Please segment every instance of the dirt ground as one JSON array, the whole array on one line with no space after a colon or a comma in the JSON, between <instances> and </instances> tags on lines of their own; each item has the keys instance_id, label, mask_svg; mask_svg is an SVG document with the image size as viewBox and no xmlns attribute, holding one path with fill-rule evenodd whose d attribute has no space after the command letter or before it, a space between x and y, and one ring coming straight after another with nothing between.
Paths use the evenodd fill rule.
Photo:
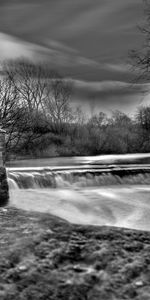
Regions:
<instances>
[{"instance_id":1,"label":"dirt ground","mask_svg":"<svg viewBox=\"0 0 150 300\"><path fill-rule=\"evenodd\" d=\"M54 216L46 214L27 212L9 207L0 209L0 300L56 300L60 299L69 300L117 300L127 299L146 300L150 300L150 233L146 232L117 228L72 225Z\"/></svg>"}]
</instances>

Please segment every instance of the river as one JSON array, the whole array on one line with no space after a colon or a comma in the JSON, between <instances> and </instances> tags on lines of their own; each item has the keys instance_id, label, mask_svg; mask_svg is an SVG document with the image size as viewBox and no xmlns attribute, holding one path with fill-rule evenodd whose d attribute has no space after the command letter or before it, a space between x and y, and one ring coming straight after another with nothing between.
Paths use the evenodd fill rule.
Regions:
<instances>
[{"instance_id":1,"label":"river","mask_svg":"<svg viewBox=\"0 0 150 300\"><path fill-rule=\"evenodd\" d=\"M7 163L7 170L10 192L10 205L30 211L47 212L65 219L70 222L77 224L105 225L137 229L150 231L150 154L129 154L127 155L108 155L88 157L77 157L40 159L13 161Z\"/></svg>"}]
</instances>

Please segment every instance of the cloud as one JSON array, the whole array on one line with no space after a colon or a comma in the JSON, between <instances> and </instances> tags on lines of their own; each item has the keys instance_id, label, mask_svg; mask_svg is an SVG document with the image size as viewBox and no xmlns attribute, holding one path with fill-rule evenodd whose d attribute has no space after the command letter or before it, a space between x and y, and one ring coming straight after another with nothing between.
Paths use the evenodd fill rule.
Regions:
<instances>
[{"instance_id":1,"label":"cloud","mask_svg":"<svg viewBox=\"0 0 150 300\"><path fill-rule=\"evenodd\" d=\"M2 33L0 33L0 60L11 59L16 59L20 57L20 56L24 57L29 58L29 59L33 57L33 52L32 50L27 43L20 41L17 39L6 34Z\"/></svg>"},{"instance_id":2,"label":"cloud","mask_svg":"<svg viewBox=\"0 0 150 300\"><path fill-rule=\"evenodd\" d=\"M109 63L105 62L100 62L95 59L90 58L81 56L79 52L75 49L70 47L66 44L55 40L51 40L45 41L45 45L40 45L35 43L27 42L14 36L2 33L0 33L0 61L11 59L25 58L37 63L42 62L46 62L49 66L49 68L56 70L65 76L70 76L76 78L80 78L93 81L97 78L100 80L117 80L118 78L122 80L130 77L130 67L128 64L124 64L119 61Z\"/></svg>"},{"instance_id":3,"label":"cloud","mask_svg":"<svg viewBox=\"0 0 150 300\"><path fill-rule=\"evenodd\" d=\"M34 0L2 0L0 12L0 28L3 33L0 34L0 59L25 57L34 61L46 61L50 67L58 70L65 76L74 78L74 97L76 101L80 99L81 103L88 101L90 106L93 100L99 108L106 103L107 108L114 104L130 107L130 104L135 104L139 103L143 93L145 93L146 86L142 85L135 85L133 89L128 82L134 78L138 70L132 73L130 65L127 62L128 51L132 49L139 49L143 42L143 38L135 27L141 23L143 16L143 4L142 0L92 0Z\"/></svg>"},{"instance_id":4,"label":"cloud","mask_svg":"<svg viewBox=\"0 0 150 300\"><path fill-rule=\"evenodd\" d=\"M145 104L150 104L150 99L149 95L150 91L150 84L131 84L127 82L113 81L89 82L86 81L72 80L73 89L73 93L72 102L79 104L88 111L88 113L92 112L96 113L99 111L103 111L108 112L117 109L121 110L127 113L133 113L136 109L138 105Z\"/></svg>"},{"instance_id":5,"label":"cloud","mask_svg":"<svg viewBox=\"0 0 150 300\"><path fill-rule=\"evenodd\" d=\"M58 50L59 49L61 51L66 51L70 53L77 53L79 52L75 49L66 45L63 43L55 40L49 39L45 39L44 43L46 47L50 47L50 48Z\"/></svg>"},{"instance_id":6,"label":"cloud","mask_svg":"<svg viewBox=\"0 0 150 300\"><path fill-rule=\"evenodd\" d=\"M75 91L80 91L78 92L84 93L89 95L90 93L94 95L94 94L98 96L99 95L104 94L102 95L123 94L133 94L142 93L148 91L150 88L150 84L145 83L141 84L132 84L127 82L115 81L106 81L94 82L90 82L78 80L73 80L69 79L72 83Z\"/></svg>"},{"instance_id":7,"label":"cloud","mask_svg":"<svg viewBox=\"0 0 150 300\"><path fill-rule=\"evenodd\" d=\"M41 0L26 0L4 0L0 12L0 18L1 30L9 35L18 37L24 43L24 49L20 48L21 46L19 42L19 51L27 56L33 54L41 60L47 58L53 67L58 66L67 76L70 72L71 77L75 73L83 74L80 78L95 80L101 79L104 73L104 79L114 79L127 80L130 76L125 62L129 49L133 49L140 45L140 36L135 28L136 24L141 22L143 8L141 0L112 0L114 1L106 0L78 0L74 1L68 0ZM16 57L17 50L12 52ZM30 43L25 46L24 41ZM66 70L64 72L64 67L69 69ZM128 77L122 74L128 74Z\"/></svg>"},{"instance_id":8,"label":"cloud","mask_svg":"<svg viewBox=\"0 0 150 300\"><path fill-rule=\"evenodd\" d=\"M117 62L116 64L114 63L105 64L105 67L111 70L121 72L130 72L131 70L131 65L126 63L127 64L123 63L119 63Z\"/></svg>"},{"instance_id":9,"label":"cloud","mask_svg":"<svg viewBox=\"0 0 150 300\"><path fill-rule=\"evenodd\" d=\"M50 63L51 62L57 66L62 66L62 65L66 66L81 65L96 66L97 64L94 60L88 59L85 58L79 55L77 51L69 47L68 47L62 43L53 40L48 42L46 46L42 46L37 44L26 42L13 36L7 34L1 33L0 34L0 58L1 60L8 59L16 59L22 57L28 58L34 61L35 60L46 60Z\"/></svg>"},{"instance_id":10,"label":"cloud","mask_svg":"<svg viewBox=\"0 0 150 300\"><path fill-rule=\"evenodd\" d=\"M46 62L49 66L49 68L56 70L65 76L69 76L75 79L80 78L91 81L96 81L98 77L100 81L109 80L118 81L118 79L124 81L131 79L134 74L131 74L131 66L118 60L110 62L100 62L95 59L90 58L79 55L81 54L75 49L70 47L66 44L55 40L51 40L45 41L45 45L40 45L35 43L27 42L14 36L2 33L0 33L0 60L14 59L23 58L23 57L37 63L42 62Z\"/></svg>"},{"instance_id":11,"label":"cloud","mask_svg":"<svg viewBox=\"0 0 150 300\"><path fill-rule=\"evenodd\" d=\"M132 29L137 25L136 22L138 22L137 15L141 17L139 12L142 6L141 0L137 0L136 3L132 0L125 0L127 1L119 0L110 1L108 0L102 1L96 0L92 1L81 1L77 1L79 9L75 11L74 15L70 18L68 17L62 25L59 31L60 34L65 37L71 37L71 39L78 35L79 36L83 35L87 33L95 34L95 32L100 35L103 33L111 33L111 34L116 32L116 30L121 32L128 31L129 34Z\"/></svg>"}]
</instances>

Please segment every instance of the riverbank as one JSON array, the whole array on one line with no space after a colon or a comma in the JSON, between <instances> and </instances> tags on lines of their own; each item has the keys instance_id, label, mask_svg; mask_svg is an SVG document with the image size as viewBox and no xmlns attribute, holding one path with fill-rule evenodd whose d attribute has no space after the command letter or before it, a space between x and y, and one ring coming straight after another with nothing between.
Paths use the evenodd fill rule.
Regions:
<instances>
[{"instance_id":1,"label":"riverbank","mask_svg":"<svg viewBox=\"0 0 150 300\"><path fill-rule=\"evenodd\" d=\"M111 299L116 300L127 299L146 300L150 299L150 290L149 286L150 280L150 232L145 232L118 228L86 226L73 225L61 219L49 214L34 213L7 207L0 210L0 299L3 300L40 300L53 299L76 300L89 299L96 300L100 299L107 300Z\"/></svg>"}]
</instances>

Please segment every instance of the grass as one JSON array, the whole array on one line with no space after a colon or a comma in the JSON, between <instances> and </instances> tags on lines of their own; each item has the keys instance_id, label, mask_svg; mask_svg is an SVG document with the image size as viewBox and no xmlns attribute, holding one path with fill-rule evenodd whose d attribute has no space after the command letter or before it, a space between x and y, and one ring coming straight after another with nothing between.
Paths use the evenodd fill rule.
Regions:
<instances>
[{"instance_id":1,"label":"grass","mask_svg":"<svg viewBox=\"0 0 150 300\"><path fill-rule=\"evenodd\" d=\"M52 215L22 211L9 206L5 209L1 209L0 214L0 300L56 300L60 299L69 300L110 300L108 299L116 300L129 299L146 300L150 299L150 232L145 232L118 228L86 226L73 225Z\"/></svg>"}]
</instances>

